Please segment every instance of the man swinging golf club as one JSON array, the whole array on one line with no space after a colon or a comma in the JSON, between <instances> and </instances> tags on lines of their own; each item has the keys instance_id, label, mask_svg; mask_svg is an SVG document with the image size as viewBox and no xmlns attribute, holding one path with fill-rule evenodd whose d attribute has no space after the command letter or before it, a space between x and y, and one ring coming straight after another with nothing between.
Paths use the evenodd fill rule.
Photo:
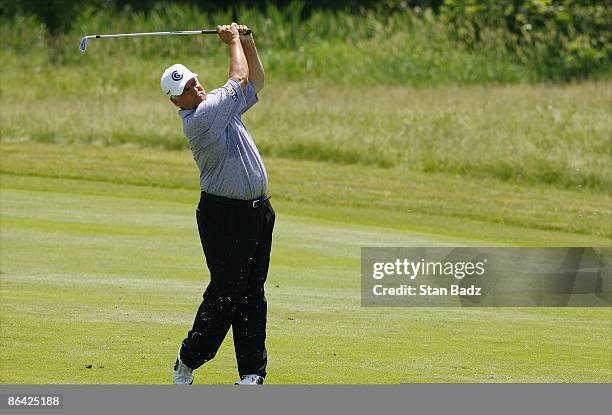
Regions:
<instances>
[{"instance_id":1,"label":"man swinging golf club","mask_svg":"<svg viewBox=\"0 0 612 415\"><path fill-rule=\"evenodd\" d=\"M214 357L231 325L240 380L235 384L246 385L263 384L266 375L267 353L265 345L267 304L264 294L264 285L268 272L275 214L267 195L267 175L263 162L254 142L241 119L241 115L258 102L257 93L264 87L264 71L252 35L246 26L233 24L216 27L219 37L230 49L229 79L223 87L206 92L198 80L198 75L180 64L171 65L161 76L161 89L179 109L184 131L200 173L201 196L196 212L197 225L211 279L198 310L192 328L181 344L174 368L173 377L174 384L193 384L193 371Z\"/></svg>"}]
</instances>

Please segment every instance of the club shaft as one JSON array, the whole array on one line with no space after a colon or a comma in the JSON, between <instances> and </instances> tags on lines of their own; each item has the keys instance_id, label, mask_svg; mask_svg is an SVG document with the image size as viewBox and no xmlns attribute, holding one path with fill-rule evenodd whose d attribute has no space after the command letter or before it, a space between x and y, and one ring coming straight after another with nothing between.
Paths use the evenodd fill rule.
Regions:
<instances>
[{"instance_id":1,"label":"club shaft","mask_svg":"<svg viewBox=\"0 0 612 415\"><path fill-rule=\"evenodd\" d=\"M217 34L217 30L211 29L204 29L206 30L184 31L177 31L155 32L129 33L119 34L113 34L91 35L85 37L90 39L94 38L102 38L125 37L152 36L165 35L186 35L209 34ZM251 33L250 29L247 34Z\"/></svg>"},{"instance_id":2,"label":"club shaft","mask_svg":"<svg viewBox=\"0 0 612 415\"><path fill-rule=\"evenodd\" d=\"M196 31L181 31L159 32L149 32L135 33L113 34L92 35L86 36L89 38L103 38L126 37L151 36L162 35L183 35L206 34L210 34L217 33L216 30L200 30Z\"/></svg>"},{"instance_id":3,"label":"club shaft","mask_svg":"<svg viewBox=\"0 0 612 415\"><path fill-rule=\"evenodd\" d=\"M171 35L193 35L214 34L218 34L217 30L213 29L202 29L204 30L186 31L176 31L154 32L127 33L121 34L102 34L85 36L81 39L79 47L80 51L83 53L86 51L87 45L89 39L107 38L128 37L150 36ZM248 35L252 33L252 32L249 28L244 34Z\"/></svg>"}]
</instances>

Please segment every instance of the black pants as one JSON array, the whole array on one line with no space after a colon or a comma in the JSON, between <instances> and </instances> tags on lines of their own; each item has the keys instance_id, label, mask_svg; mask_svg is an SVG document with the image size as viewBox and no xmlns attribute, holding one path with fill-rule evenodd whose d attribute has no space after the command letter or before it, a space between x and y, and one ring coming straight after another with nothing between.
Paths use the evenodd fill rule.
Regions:
<instances>
[{"instance_id":1,"label":"black pants","mask_svg":"<svg viewBox=\"0 0 612 415\"><path fill-rule=\"evenodd\" d=\"M196 212L196 216L201 242L212 279L205 291L192 328L183 342L180 353L181 360L194 370L214 357L231 326L233 331L234 345L240 376L254 374L266 377L267 353L265 345L267 303L264 293L264 285L268 272L275 214L269 200L263 201L256 207L230 205L212 200L203 194Z\"/></svg>"}]
</instances>

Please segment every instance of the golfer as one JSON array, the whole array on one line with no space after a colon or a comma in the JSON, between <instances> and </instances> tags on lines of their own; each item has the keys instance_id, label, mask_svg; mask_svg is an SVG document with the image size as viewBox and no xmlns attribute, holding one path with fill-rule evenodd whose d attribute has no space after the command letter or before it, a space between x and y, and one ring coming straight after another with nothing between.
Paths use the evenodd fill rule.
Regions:
<instances>
[{"instance_id":1,"label":"golfer","mask_svg":"<svg viewBox=\"0 0 612 415\"><path fill-rule=\"evenodd\" d=\"M193 370L213 359L231 326L233 331L234 345L240 379L235 384L248 385L263 384L266 375L267 353L265 345L267 302L263 291L268 271L275 215L267 194L267 174L261 157L253 140L241 119L242 115L258 101L257 93L264 87L264 70L253 39L246 26L234 24L217 26L218 36L230 49L229 79L224 86L207 93L198 80L198 75L180 64L171 65L161 76L161 89L178 108L184 130L200 173L201 196L196 212L199 234L211 279L204 293L192 327L180 347L173 373L174 384L193 384Z\"/></svg>"}]
</instances>

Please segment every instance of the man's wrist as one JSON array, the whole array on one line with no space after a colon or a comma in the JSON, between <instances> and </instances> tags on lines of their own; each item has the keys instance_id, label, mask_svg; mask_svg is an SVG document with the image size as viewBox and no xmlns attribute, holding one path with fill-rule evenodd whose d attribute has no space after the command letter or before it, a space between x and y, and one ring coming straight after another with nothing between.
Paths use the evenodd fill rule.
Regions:
<instances>
[{"instance_id":1,"label":"man's wrist","mask_svg":"<svg viewBox=\"0 0 612 415\"><path fill-rule=\"evenodd\" d=\"M254 41L253 36L241 36L240 39L240 44L241 42L243 46L251 46L255 44L255 39Z\"/></svg>"}]
</instances>

